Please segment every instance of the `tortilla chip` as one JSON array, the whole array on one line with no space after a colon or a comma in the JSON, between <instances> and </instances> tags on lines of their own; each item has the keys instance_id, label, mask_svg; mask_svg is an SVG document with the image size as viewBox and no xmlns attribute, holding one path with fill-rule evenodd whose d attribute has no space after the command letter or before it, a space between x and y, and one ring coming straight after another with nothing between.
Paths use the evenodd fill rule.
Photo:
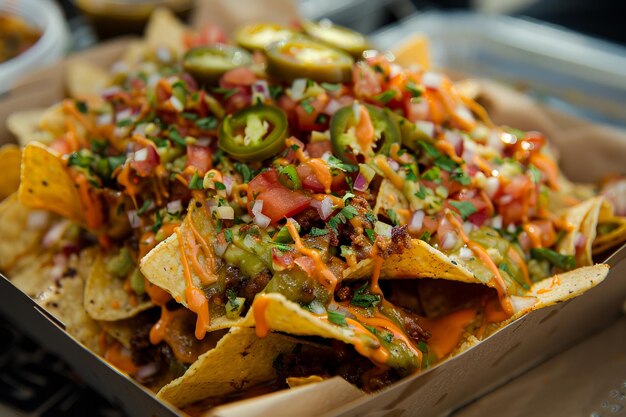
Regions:
<instances>
[{"instance_id":1,"label":"tortilla chip","mask_svg":"<svg viewBox=\"0 0 626 417\"><path fill-rule=\"evenodd\" d=\"M90 317L96 320L112 321L126 319L134 316L138 313L154 306L146 297L136 297L124 288L124 280L116 277L107 272L103 255L101 253L95 260L95 261L86 282L84 295L85 301L85 308Z\"/></svg>"},{"instance_id":2,"label":"tortilla chip","mask_svg":"<svg viewBox=\"0 0 626 417\"><path fill-rule=\"evenodd\" d=\"M566 210L563 215L563 219L575 229L566 234L557 245L556 249L560 253L566 255L576 255L576 242L581 232L586 237L585 250L577 256L576 262L577 266L588 266L593 264L591 250L592 244L596 235L596 228L600 211L604 200L604 197L594 197Z\"/></svg>"},{"instance_id":3,"label":"tortilla chip","mask_svg":"<svg viewBox=\"0 0 626 417\"><path fill-rule=\"evenodd\" d=\"M101 347L98 342L102 330L99 325L86 314L83 304L83 293L85 280L93 263L94 253L93 249L85 249L77 256L72 256L68 263L68 269L75 271L75 275L60 279L56 284L51 278L50 270L46 268L39 271L40 277L35 279L53 281L53 285L36 297L34 300L65 325L65 330L79 342L94 352L102 354Z\"/></svg>"},{"instance_id":4,"label":"tortilla chip","mask_svg":"<svg viewBox=\"0 0 626 417\"><path fill-rule=\"evenodd\" d=\"M143 314L138 314L133 317L127 319L112 321L98 321L98 323L106 333L116 340L126 348L130 350L132 337L136 334L138 328L142 327L147 323L151 321L149 315Z\"/></svg>"},{"instance_id":5,"label":"tortilla chip","mask_svg":"<svg viewBox=\"0 0 626 417\"><path fill-rule=\"evenodd\" d=\"M603 219L598 222L596 238L593 242L592 253L594 255L600 254L608 251L613 248L620 246L626 242L626 217L619 217L615 216ZM610 226L612 229L608 232L600 233L600 231L603 226Z\"/></svg>"},{"instance_id":6,"label":"tortilla chip","mask_svg":"<svg viewBox=\"0 0 626 417\"><path fill-rule=\"evenodd\" d=\"M404 210L397 210L400 208L409 208L409 203L403 193L389 181L385 179L381 182L375 206L373 210L375 215L383 214L386 217L388 217L388 210L393 210L396 214L398 220L400 224L408 224L410 219Z\"/></svg>"},{"instance_id":7,"label":"tortilla chip","mask_svg":"<svg viewBox=\"0 0 626 417\"><path fill-rule=\"evenodd\" d=\"M35 210L25 207L19 202L16 194L14 194L0 203L0 230L2 230L2 239L0 239L0 269L6 271L10 270L14 263L22 256L26 254L35 254L43 236L50 225L53 218L49 213L39 210Z\"/></svg>"},{"instance_id":8,"label":"tortilla chip","mask_svg":"<svg viewBox=\"0 0 626 417\"><path fill-rule=\"evenodd\" d=\"M244 328L234 328L220 340L215 348L200 356L196 362L187 370L183 376L173 381L161 389L157 394L157 398L164 400L178 407L184 406L209 397L221 396L271 380L276 377L276 371L272 365L278 354L291 352L300 342L293 338L272 332L266 338L258 338L254 329Z\"/></svg>"},{"instance_id":9,"label":"tortilla chip","mask_svg":"<svg viewBox=\"0 0 626 417\"><path fill-rule=\"evenodd\" d=\"M158 8L152 14L146 28L144 36L148 45L152 47L166 47L175 53L186 50L184 41L185 35L188 29L169 9L163 8Z\"/></svg>"},{"instance_id":10,"label":"tortilla chip","mask_svg":"<svg viewBox=\"0 0 626 417\"><path fill-rule=\"evenodd\" d=\"M16 112L9 115L6 121L7 128L12 135L14 135L21 147L25 147L29 143L35 141L43 143L49 143L53 141L54 137L50 132L44 131L40 128L40 123L47 111L46 109L32 109L23 111Z\"/></svg>"},{"instance_id":11,"label":"tortilla chip","mask_svg":"<svg viewBox=\"0 0 626 417\"><path fill-rule=\"evenodd\" d=\"M445 255L424 241L417 239L412 239L410 248L405 250L400 254L394 254L385 259L381 271L380 278L438 278L470 283L482 283L471 272L461 265L456 265ZM371 259L365 259L356 265L345 270L343 279L365 279L371 277L375 262Z\"/></svg>"},{"instance_id":12,"label":"tortilla chip","mask_svg":"<svg viewBox=\"0 0 626 417\"><path fill-rule=\"evenodd\" d=\"M395 57L395 63L404 67L410 67L414 65L418 65L423 69L428 69L430 66L430 46L428 37L422 34L416 34L418 35L413 35L398 46L394 48L393 53Z\"/></svg>"},{"instance_id":13,"label":"tortilla chip","mask_svg":"<svg viewBox=\"0 0 626 417\"><path fill-rule=\"evenodd\" d=\"M69 96L76 99L83 99L91 97L99 96L101 90L102 90L110 84L111 78L109 73L106 69L87 61L76 59L71 59L66 64L64 78L65 87Z\"/></svg>"},{"instance_id":14,"label":"tortilla chip","mask_svg":"<svg viewBox=\"0 0 626 417\"><path fill-rule=\"evenodd\" d=\"M7 275L13 285L33 299L39 298L54 289L55 285L52 272L53 262L51 253L32 253L24 256L19 259L8 272Z\"/></svg>"},{"instance_id":15,"label":"tortilla chip","mask_svg":"<svg viewBox=\"0 0 626 417\"><path fill-rule=\"evenodd\" d=\"M2 176L0 176L0 201L4 200L7 197L17 191L19 187L20 175L21 151L17 145L7 144L0 147L0 166L3 170Z\"/></svg>"},{"instance_id":16,"label":"tortilla chip","mask_svg":"<svg viewBox=\"0 0 626 417\"><path fill-rule=\"evenodd\" d=\"M25 147L22 158L21 182L18 194L20 202L27 207L37 209L43 209L51 211L78 223L84 223L84 214L76 186L66 169L64 161L53 151L38 143L32 142Z\"/></svg>"}]
</instances>

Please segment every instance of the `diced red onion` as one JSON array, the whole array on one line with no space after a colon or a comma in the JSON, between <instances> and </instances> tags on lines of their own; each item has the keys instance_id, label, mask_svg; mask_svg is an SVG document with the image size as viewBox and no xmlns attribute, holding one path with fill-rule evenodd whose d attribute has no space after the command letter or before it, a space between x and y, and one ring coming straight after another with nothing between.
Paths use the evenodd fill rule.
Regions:
<instances>
[{"instance_id":1,"label":"diced red onion","mask_svg":"<svg viewBox=\"0 0 626 417\"><path fill-rule=\"evenodd\" d=\"M513 196L507 194L500 197L499 202L501 205L505 205L511 203L513 200Z\"/></svg>"},{"instance_id":2,"label":"diced red onion","mask_svg":"<svg viewBox=\"0 0 626 417\"><path fill-rule=\"evenodd\" d=\"M503 219L501 215L495 215L491 220L491 226L496 229L502 229L503 225Z\"/></svg>"},{"instance_id":3,"label":"diced red onion","mask_svg":"<svg viewBox=\"0 0 626 417\"><path fill-rule=\"evenodd\" d=\"M328 197L326 197L322 200L319 211L320 217L324 220L328 219L334 210L333 204L332 200Z\"/></svg>"},{"instance_id":4,"label":"diced red onion","mask_svg":"<svg viewBox=\"0 0 626 417\"><path fill-rule=\"evenodd\" d=\"M475 120L473 115L468 108L462 105L458 105L455 110L456 114L463 119L470 122L476 121Z\"/></svg>"},{"instance_id":5,"label":"diced red onion","mask_svg":"<svg viewBox=\"0 0 626 417\"><path fill-rule=\"evenodd\" d=\"M101 90L100 94L102 98L106 99L110 99L121 91L121 88L117 86L112 86Z\"/></svg>"},{"instance_id":6,"label":"diced red onion","mask_svg":"<svg viewBox=\"0 0 626 417\"><path fill-rule=\"evenodd\" d=\"M116 113L116 121L122 121L120 120L131 119L132 121L132 110L128 108L127 108Z\"/></svg>"},{"instance_id":7,"label":"diced red onion","mask_svg":"<svg viewBox=\"0 0 626 417\"><path fill-rule=\"evenodd\" d=\"M157 85L161 78L159 74L152 74L148 77L147 84L148 86L152 87Z\"/></svg>"},{"instance_id":8,"label":"diced red onion","mask_svg":"<svg viewBox=\"0 0 626 417\"><path fill-rule=\"evenodd\" d=\"M446 131L444 136L444 140L452 145L454 149L457 156L461 156L463 154L464 144L463 137L459 133L452 131Z\"/></svg>"},{"instance_id":9,"label":"diced red onion","mask_svg":"<svg viewBox=\"0 0 626 417\"><path fill-rule=\"evenodd\" d=\"M169 202L166 207L167 207L167 211L170 213L176 213L182 211L182 204L181 200L176 200Z\"/></svg>"},{"instance_id":10,"label":"diced red onion","mask_svg":"<svg viewBox=\"0 0 626 417\"><path fill-rule=\"evenodd\" d=\"M514 313L518 313L524 311L530 310L537 302L537 298L530 296L515 296L513 295L509 297Z\"/></svg>"},{"instance_id":11,"label":"diced red onion","mask_svg":"<svg viewBox=\"0 0 626 417\"><path fill-rule=\"evenodd\" d=\"M470 234L476 227L473 223L467 221L462 224L462 228L463 230L466 234Z\"/></svg>"},{"instance_id":12,"label":"diced red onion","mask_svg":"<svg viewBox=\"0 0 626 417\"><path fill-rule=\"evenodd\" d=\"M390 158L387 159L389 160L387 160L390 167L393 171L398 171L400 168L400 166L398 162Z\"/></svg>"},{"instance_id":13,"label":"diced red onion","mask_svg":"<svg viewBox=\"0 0 626 417\"><path fill-rule=\"evenodd\" d=\"M263 200L255 200L252 206L252 213L256 214L257 213L261 213L263 208Z\"/></svg>"},{"instance_id":14,"label":"diced red onion","mask_svg":"<svg viewBox=\"0 0 626 417\"><path fill-rule=\"evenodd\" d=\"M232 207L228 206L220 206L212 209L212 210L216 215L218 219L227 220L233 220L234 218L234 210ZM255 217L257 216L263 213L255 213Z\"/></svg>"},{"instance_id":15,"label":"diced red onion","mask_svg":"<svg viewBox=\"0 0 626 417\"><path fill-rule=\"evenodd\" d=\"M381 236L390 238L393 227L391 225L384 223L380 221L377 221L374 226L374 230L376 234Z\"/></svg>"},{"instance_id":16,"label":"diced red onion","mask_svg":"<svg viewBox=\"0 0 626 417\"><path fill-rule=\"evenodd\" d=\"M287 223L292 223L298 230L300 229L300 225L298 221L291 217L290 217L286 219Z\"/></svg>"},{"instance_id":17,"label":"diced red onion","mask_svg":"<svg viewBox=\"0 0 626 417\"><path fill-rule=\"evenodd\" d=\"M296 101L300 101L304 96L304 93L306 89L307 81L308 80L304 79L300 78L301 79L295 79L292 84L291 89L291 98Z\"/></svg>"},{"instance_id":18,"label":"diced red onion","mask_svg":"<svg viewBox=\"0 0 626 417\"><path fill-rule=\"evenodd\" d=\"M492 199L499 189L500 183L499 179L496 177L489 177L485 179L483 190L490 199Z\"/></svg>"},{"instance_id":19,"label":"diced red onion","mask_svg":"<svg viewBox=\"0 0 626 417\"><path fill-rule=\"evenodd\" d=\"M225 252L229 246L229 242L228 242L224 239L216 239L213 244L214 250L216 255L221 257Z\"/></svg>"},{"instance_id":20,"label":"diced red onion","mask_svg":"<svg viewBox=\"0 0 626 417\"><path fill-rule=\"evenodd\" d=\"M268 84L266 80L257 80L252 86L253 98L253 102L256 102L256 97L260 97L264 101L270 99L270 93Z\"/></svg>"},{"instance_id":21,"label":"diced red onion","mask_svg":"<svg viewBox=\"0 0 626 417\"><path fill-rule=\"evenodd\" d=\"M586 245L587 239L585 235L579 232L576 232L575 247L576 250L582 249Z\"/></svg>"},{"instance_id":22,"label":"diced red onion","mask_svg":"<svg viewBox=\"0 0 626 417\"><path fill-rule=\"evenodd\" d=\"M605 196L613 205L615 214L617 216L626 216L626 179L619 179L621 180L612 181L603 187L601 194Z\"/></svg>"},{"instance_id":23,"label":"diced red onion","mask_svg":"<svg viewBox=\"0 0 626 417\"><path fill-rule=\"evenodd\" d=\"M127 214L131 228L140 228L141 226L141 220L139 216L138 215L136 210L131 210L127 212Z\"/></svg>"},{"instance_id":24,"label":"diced red onion","mask_svg":"<svg viewBox=\"0 0 626 417\"><path fill-rule=\"evenodd\" d=\"M140 162L144 161L147 159L148 155L148 149L146 148L142 148L134 153L134 160Z\"/></svg>"},{"instance_id":25,"label":"diced red onion","mask_svg":"<svg viewBox=\"0 0 626 417\"><path fill-rule=\"evenodd\" d=\"M172 57L172 55L169 49L165 47L161 46L156 49L156 56L158 60L164 63L166 63L170 61Z\"/></svg>"},{"instance_id":26,"label":"diced red onion","mask_svg":"<svg viewBox=\"0 0 626 417\"><path fill-rule=\"evenodd\" d=\"M271 219L267 216L260 212L255 212L254 215L254 220L257 225L263 229L267 228L271 222Z\"/></svg>"},{"instance_id":27,"label":"diced red onion","mask_svg":"<svg viewBox=\"0 0 626 417\"><path fill-rule=\"evenodd\" d=\"M211 141L211 139L209 138L200 138L196 140L196 145L203 147L207 147L210 145Z\"/></svg>"},{"instance_id":28,"label":"diced red onion","mask_svg":"<svg viewBox=\"0 0 626 417\"><path fill-rule=\"evenodd\" d=\"M323 112L329 115L332 115L343 106L335 99L331 99L328 103Z\"/></svg>"},{"instance_id":29,"label":"diced red onion","mask_svg":"<svg viewBox=\"0 0 626 417\"><path fill-rule=\"evenodd\" d=\"M437 90L441 88L443 80L443 78L441 74L429 71L424 73L422 80L422 82L426 88L433 90Z\"/></svg>"},{"instance_id":30,"label":"diced red onion","mask_svg":"<svg viewBox=\"0 0 626 417\"><path fill-rule=\"evenodd\" d=\"M48 248L52 246L60 240L67 229L70 225L70 222L67 220L61 220L54 224L45 234L42 239L42 247Z\"/></svg>"},{"instance_id":31,"label":"diced red onion","mask_svg":"<svg viewBox=\"0 0 626 417\"><path fill-rule=\"evenodd\" d=\"M511 223L507 225L507 231L512 234L513 233L515 233L517 229L516 225L512 223Z\"/></svg>"},{"instance_id":32,"label":"diced red onion","mask_svg":"<svg viewBox=\"0 0 626 417\"><path fill-rule=\"evenodd\" d=\"M100 126L109 125L113 123L113 117L111 113L104 113L99 115L98 115L95 122L97 126Z\"/></svg>"},{"instance_id":33,"label":"diced red onion","mask_svg":"<svg viewBox=\"0 0 626 417\"><path fill-rule=\"evenodd\" d=\"M422 229L425 216L425 212L422 210L418 210L413 213L413 214L409 222L408 227L409 231L416 233L420 231Z\"/></svg>"},{"instance_id":34,"label":"diced red onion","mask_svg":"<svg viewBox=\"0 0 626 417\"><path fill-rule=\"evenodd\" d=\"M188 73L182 73L181 78L186 84L188 90L194 91L198 90L198 85L194 78Z\"/></svg>"},{"instance_id":35,"label":"diced red onion","mask_svg":"<svg viewBox=\"0 0 626 417\"><path fill-rule=\"evenodd\" d=\"M441 240L440 246L442 250L447 250L452 248L456 245L457 241L457 238L454 232L450 231L446 232Z\"/></svg>"},{"instance_id":36,"label":"diced red onion","mask_svg":"<svg viewBox=\"0 0 626 417\"><path fill-rule=\"evenodd\" d=\"M416 127L429 137L435 137L435 124L429 121L417 120L415 123Z\"/></svg>"},{"instance_id":37,"label":"diced red onion","mask_svg":"<svg viewBox=\"0 0 626 417\"><path fill-rule=\"evenodd\" d=\"M229 197L231 195L233 184L233 178L229 176L224 175L222 179L222 183L224 184L226 193Z\"/></svg>"},{"instance_id":38,"label":"diced red onion","mask_svg":"<svg viewBox=\"0 0 626 417\"><path fill-rule=\"evenodd\" d=\"M398 65L399 64L392 63L390 66L390 70L389 77L392 78L397 75L401 73L403 70L402 66Z\"/></svg>"},{"instance_id":39,"label":"diced red onion","mask_svg":"<svg viewBox=\"0 0 626 417\"><path fill-rule=\"evenodd\" d=\"M491 148L495 149L496 151L500 152L504 149L504 145L501 139L500 134L494 131L489 134L487 141L487 145Z\"/></svg>"},{"instance_id":40,"label":"diced red onion","mask_svg":"<svg viewBox=\"0 0 626 417\"><path fill-rule=\"evenodd\" d=\"M358 191L364 192L363 191L367 190L368 184L368 182L366 178L359 172L354 182L353 188Z\"/></svg>"},{"instance_id":41,"label":"diced red onion","mask_svg":"<svg viewBox=\"0 0 626 417\"><path fill-rule=\"evenodd\" d=\"M67 268L67 262L68 258L62 253L58 253L53 256L53 266L50 271L52 277L56 282L62 277Z\"/></svg>"},{"instance_id":42,"label":"diced red onion","mask_svg":"<svg viewBox=\"0 0 626 417\"><path fill-rule=\"evenodd\" d=\"M183 104L177 97L173 96L169 98L169 100L172 105L177 112L181 112L184 110L184 106Z\"/></svg>"},{"instance_id":43,"label":"diced red onion","mask_svg":"<svg viewBox=\"0 0 626 417\"><path fill-rule=\"evenodd\" d=\"M31 230L39 230L45 227L49 220L49 213L45 211L38 210L34 210L28 215L27 224L27 228Z\"/></svg>"},{"instance_id":44,"label":"diced red onion","mask_svg":"<svg viewBox=\"0 0 626 417\"><path fill-rule=\"evenodd\" d=\"M157 364L152 362L145 365L139 366L134 376L138 381L144 381L153 376L160 370Z\"/></svg>"},{"instance_id":45,"label":"diced red onion","mask_svg":"<svg viewBox=\"0 0 626 417\"><path fill-rule=\"evenodd\" d=\"M459 252L459 257L464 260L470 260L474 255L472 250L467 247L464 246L463 248L462 246Z\"/></svg>"}]
</instances>

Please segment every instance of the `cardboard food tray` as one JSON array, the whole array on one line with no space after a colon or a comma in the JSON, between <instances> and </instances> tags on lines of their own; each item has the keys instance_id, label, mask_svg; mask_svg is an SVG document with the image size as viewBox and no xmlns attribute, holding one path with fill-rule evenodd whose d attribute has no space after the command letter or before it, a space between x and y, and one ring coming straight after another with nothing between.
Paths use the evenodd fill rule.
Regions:
<instances>
[{"instance_id":1,"label":"cardboard food tray","mask_svg":"<svg viewBox=\"0 0 626 417\"><path fill-rule=\"evenodd\" d=\"M582 296L532 313L512 323L488 339L460 355L425 372L405 379L374 395L365 395L340 378L334 378L321 383L284 391L216 408L209 412L210 416L359 416L437 416L446 414L576 343L585 337L610 325L620 316L626 295L626 246L609 258L612 269L605 281ZM624 173L623 162L626 158L626 139L623 133L595 125L544 109L522 97L486 83L485 88L487 103L493 110L496 122L509 124L527 129L543 129L552 138L564 157L566 173L577 180L596 180L599 175L617 171ZM129 414L164 417L176 415L176 411L155 399L148 391L116 370L65 333L58 322L4 278L0 280L0 309L13 319L19 327L69 362L81 377ZM63 97L62 77L64 62L30 76L30 82L15 89L0 102L0 144L11 141L5 126L6 117L13 111L49 106ZM121 39L97 47L80 55L94 63L109 66L120 56L129 40ZM569 140L582 131L587 141ZM570 164L569 160L580 160L584 163Z\"/></svg>"}]
</instances>

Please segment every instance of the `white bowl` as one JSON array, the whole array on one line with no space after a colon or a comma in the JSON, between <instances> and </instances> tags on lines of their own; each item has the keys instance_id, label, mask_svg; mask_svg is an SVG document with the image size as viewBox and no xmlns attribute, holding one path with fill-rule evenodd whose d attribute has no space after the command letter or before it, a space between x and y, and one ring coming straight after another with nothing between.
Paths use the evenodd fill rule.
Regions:
<instances>
[{"instance_id":1,"label":"white bowl","mask_svg":"<svg viewBox=\"0 0 626 417\"><path fill-rule=\"evenodd\" d=\"M42 35L36 43L23 53L5 62L0 64L0 95L11 89L15 82L32 70L40 68L61 58L64 54L69 36L68 28L62 13L58 6L52 0L0 0L0 13L19 16L27 22L42 30Z\"/></svg>"}]
</instances>

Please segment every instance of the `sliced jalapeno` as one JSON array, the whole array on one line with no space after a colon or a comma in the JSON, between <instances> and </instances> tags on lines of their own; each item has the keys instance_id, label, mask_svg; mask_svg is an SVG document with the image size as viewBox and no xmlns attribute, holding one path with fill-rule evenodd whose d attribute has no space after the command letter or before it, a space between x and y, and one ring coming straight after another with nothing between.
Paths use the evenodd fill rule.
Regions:
<instances>
[{"instance_id":1,"label":"sliced jalapeno","mask_svg":"<svg viewBox=\"0 0 626 417\"><path fill-rule=\"evenodd\" d=\"M200 83L209 85L216 84L220 77L228 71L241 66L247 66L251 64L252 60L250 55L246 50L233 46L218 44L219 45L203 46L190 49L184 56L183 61L183 68L188 72Z\"/></svg>"},{"instance_id":2,"label":"sliced jalapeno","mask_svg":"<svg viewBox=\"0 0 626 417\"><path fill-rule=\"evenodd\" d=\"M258 50L263 50L270 44L274 42L287 40L298 36L302 36L301 34L287 27L277 24L261 23L244 26L237 31L234 37L236 42L242 47L251 51Z\"/></svg>"},{"instance_id":3,"label":"sliced jalapeno","mask_svg":"<svg viewBox=\"0 0 626 417\"><path fill-rule=\"evenodd\" d=\"M360 58L363 52L370 48L366 38L361 34L345 27L333 24L329 19L323 19L318 22L308 21L301 22L303 28L308 35L317 40L347 52L356 59Z\"/></svg>"},{"instance_id":4,"label":"sliced jalapeno","mask_svg":"<svg viewBox=\"0 0 626 417\"><path fill-rule=\"evenodd\" d=\"M346 162L350 163L363 162L358 159L359 156L368 158L374 155L366 155L360 147L353 129L358 123L354 106L347 106L338 110L333 116L330 123L331 142L334 154L339 158ZM400 142L401 138L401 134L397 124L392 117L389 110L366 104L365 106L372 121L375 137L375 142L372 147L374 154L380 154L389 155L391 144Z\"/></svg>"},{"instance_id":5,"label":"sliced jalapeno","mask_svg":"<svg viewBox=\"0 0 626 417\"><path fill-rule=\"evenodd\" d=\"M404 146L414 151L421 149L419 143L421 141L432 142L433 144L436 140L423 131L415 124L394 112L389 112L390 115L398 125L401 135L401 141Z\"/></svg>"},{"instance_id":6,"label":"sliced jalapeno","mask_svg":"<svg viewBox=\"0 0 626 417\"><path fill-rule=\"evenodd\" d=\"M218 133L218 146L233 158L244 162L261 161L276 155L285 148L285 140L287 133L287 116L280 108L273 106L260 104L245 108L225 118L220 125Z\"/></svg>"},{"instance_id":7,"label":"sliced jalapeno","mask_svg":"<svg viewBox=\"0 0 626 417\"><path fill-rule=\"evenodd\" d=\"M349 82L352 76L353 58L344 52L321 43L304 38L299 38L270 44L267 48L267 71L273 77L287 81L292 81L297 78L308 78L320 82L336 83L341 82Z\"/></svg>"}]
</instances>

